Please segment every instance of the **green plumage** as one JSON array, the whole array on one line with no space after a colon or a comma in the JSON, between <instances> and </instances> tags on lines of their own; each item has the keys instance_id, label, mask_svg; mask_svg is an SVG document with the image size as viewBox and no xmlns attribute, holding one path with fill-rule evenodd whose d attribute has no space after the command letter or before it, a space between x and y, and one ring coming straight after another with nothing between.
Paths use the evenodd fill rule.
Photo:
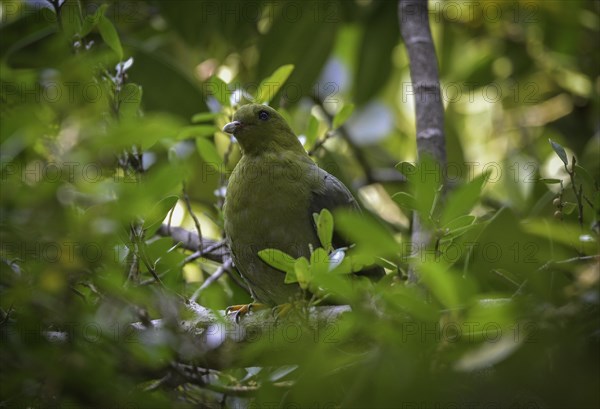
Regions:
<instances>
[{"instance_id":1,"label":"green plumage","mask_svg":"<svg viewBox=\"0 0 600 409\"><path fill-rule=\"evenodd\" d=\"M234 115L234 121L224 126L224 131L233 134L239 142L243 154L229 180L224 208L225 232L235 265L248 284L255 301L274 305L289 302L300 291L297 285L284 284L284 273L271 267L258 257L257 251L268 248L275 248L285 252L296 258L301 256L310 257L310 244L315 248L320 246L312 215L324 208L332 210L340 205L359 209L351 193L338 179L318 167L311 159L287 123L274 109L263 105L252 104L241 107Z\"/></svg>"}]
</instances>

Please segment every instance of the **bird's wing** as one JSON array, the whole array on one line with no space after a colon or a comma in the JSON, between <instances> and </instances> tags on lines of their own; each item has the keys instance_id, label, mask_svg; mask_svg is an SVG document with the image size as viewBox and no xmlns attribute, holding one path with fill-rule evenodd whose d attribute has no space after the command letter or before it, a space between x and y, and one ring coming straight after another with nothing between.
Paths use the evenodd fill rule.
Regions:
<instances>
[{"instance_id":1,"label":"bird's wing","mask_svg":"<svg viewBox=\"0 0 600 409\"><path fill-rule=\"evenodd\" d=\"M356 200L344 184L335 177L322 169L318 168L317 175L319 182L316 188L312 190L312 194L309 208L311 219L313 213L319 213L324 207L331 211L339 207L346 207L360 212L360 208Z\"/></svg>"},{"instance_id":2,"label":"bird's wing","mask_svg":"<svg viewBox=\"0 0 600 409\"><path fill-rule=\"evenodd\" d=\"M313 213L319 213L324 207L331 211L339 207L344 207L352 209L357 212L361 212L360 207L354 197L344 184L335 177L322 169L318 168L318 178L322 181L317 188L312 190L312 194L309 208L311 221ZM384 270L378 266L374 266L356 273L359 275L367 276L373 279L381 279L385 274ZM341 238L335 231L331 242L335 248L345 247L350 244ZM317 228L313 221L313 226L316 232Z\"/></svg>"}]
</instances>

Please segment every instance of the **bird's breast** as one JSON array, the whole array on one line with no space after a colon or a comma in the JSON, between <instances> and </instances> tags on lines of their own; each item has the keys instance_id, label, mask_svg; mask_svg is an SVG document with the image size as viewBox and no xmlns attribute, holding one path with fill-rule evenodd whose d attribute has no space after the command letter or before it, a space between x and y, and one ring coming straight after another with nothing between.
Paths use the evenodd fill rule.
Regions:
<instances>
[{"instance_id":1,"label":"bird's breast","mask_svg":"<svg viewBox=\"0 0 600 409\"><path fill-rule=\"evenodd\" d=\"M225 230L234 247L258 249L267 248L278 248L296 255L305 254L309 243L313 243L316 238L308 210L311 191L311 169L290 160L247 160L243 158L232 174L227 191L225 211Z\"/></svg>"}]
</instances>

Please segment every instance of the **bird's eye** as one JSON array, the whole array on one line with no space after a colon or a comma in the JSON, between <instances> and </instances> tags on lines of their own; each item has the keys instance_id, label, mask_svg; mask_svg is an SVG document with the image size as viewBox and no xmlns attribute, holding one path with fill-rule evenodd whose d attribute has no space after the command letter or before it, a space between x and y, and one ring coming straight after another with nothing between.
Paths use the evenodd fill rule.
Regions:
<instances>
[{"instance_id":1,"label":"bird's eye","mask_svg":"<svg viewBox=\"0 0 600 409\"><path fill-rule=\"evenodd\" d=\"M258 118L261 120L265 121L269 119L270 116L268 112L263 110L261 110L258 114Z\"/></svg>"}]
</instances>

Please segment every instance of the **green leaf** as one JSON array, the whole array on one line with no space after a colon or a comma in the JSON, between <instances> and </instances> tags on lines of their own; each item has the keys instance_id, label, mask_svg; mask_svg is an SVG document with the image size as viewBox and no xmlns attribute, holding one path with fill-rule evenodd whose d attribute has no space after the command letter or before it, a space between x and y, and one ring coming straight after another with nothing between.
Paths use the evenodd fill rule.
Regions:
<instances>
[{"instance_id":1,"label":"green leaf","mask_svg":"<svg viewBox=\"0 0 600 409\"><path fill-rule=\"evenodd\" d=\"M581 177L585 183L584 185L587 189L594 190L595 190L595 180L587 170L579 165L575 165L575 169L576 175L577 177ZM585 192L585 187L584 190Z\"/></svg>"},{"instance_id":2,"label":"green leaf","mask_svg":"<svg viewBox=\"0 0 600 409\"><path fill-rule=\"evenodd\" d=\"M331 55L339 28L342 22L338 17L334 21L324 21L322 17L312 12L323 6L320 2L310 3L296 2L299 15L292 22L285 11L273 13L272 24L267 33L259 36L258 47L260 55L256 68L257 78L264 79L279 67L285 64L295 64L295 68L288 81L289 87L283 87L271 101L271 106L279 105L280 97L285 98L291 102L297 102L303 96L310 96L315 95L315 86L326 62ZM337 98L339 94L339 87L334 83L329 83L330 87L323 91L318 89L317 94L320 99ZM313 9L312 4L318 4L317 9ZM288 7L281 1L284 10ZM282 40L285 40L285 46L282 46ZM309 39L318 39L313 42Z\"/></svg>"},{"instance_id":3,"label":"green leaf","mask_svg":"<svg viewBox=\"0 0 600 409\"><path fill-rule=\"evenodd\" d=\"M95 140L93 142L97 148L103 148L110 145L112 149L125 148L132 145L140 145L144 151L153 146L158 140L168 138L174 138L176 134L176 130L180 129L181 125L175 118L162 114L151 113L146 115L142 118L138 117L125 117L120 121L107 129L108 133L104 138ZM102 133L102 130L94 129L93 132Z\"/></svg>"},{"instance_id":4,"label":"green leaf","mask_svg":"<svg viewBox=\"0 0 600 409\"><path fill-rule=\"evenodd\" d=\"M286 81L294 69L294 65L288 64L280 67L271 75L262 81L257 91L255 98L255 103L265 103L271 101Z\"/></svg>"},{"instance_id":5,"label":"green leaf","mask_svg":"<svg viewBox=\"0 0 600 409\"><path fill-rule=\"evenodd\" d=\"M425 155L418 161L416 172L410 181L413 186L416 208L421 216L421 221L425 224L429 226L432 222L430 217L433 213L436 200L442 181L441 167L433 158L427 155Z\"/></svg>"},{"instance_id":6,"label":"green leaf","mask_svg":"<svg viewBox=\"0 0 600 409\"><path fill-rule=\"evenodd\" d=\"M539 180L544 183L549 184L556 184L561 183L561 179L551 178L540 178Z\"/></svg>"},{"instance_id":7,"label":"green leaf","mask_svg":"<svg viewBox=\"0 0 600 409\"><path fill-rule=\"evenodd\" d=\"M355 101L358 105L362 105L373 97L381 90L388 80L393 69L392 60L393 51L400 40L397 9L397 2L389 1L375 2L374 7L378 7L363 23L364 29L359 51L356 55L357 60L355 64L357 70L354 79L354 89Z\"/></svg>"},{"instance_id":8,"label":"green leaf","mask_svg":"<svg viewBox=\"0 0 600 409\"><path fill-rule=\"evenodd\" d=\"M195 114L191 119L191 122L194 123L210 122L220 115L219 113L203 112Z\"/></svg>"},{"instance_id":9,"label":"green leaf","mask_svg":"<svg viewBox=\"0 0 600 409\"><path fill-rule=\"evenodd\" d=\"M468 213L478 201L482 189L489 176L489 172L485 172L475 178L470 182L457 188L449 194L444 208L442 212L441 225L445 225L455 219Z\"/></svg>"},{"instance_id":10,"label":"green leaf","mask_svg":"<svg viewBox=\"0 0 600 409\"><path fill-rule=\"evenodd\" d=\"M565 166L569 165L568 164L568 158L566 153L563 147L559 144L549 139L549 141L553 149L560 159L561 159Z\"/></svg>"},{"instance_id":11,"label":"green leaf","mask_svg":"<svg viewBox=\"0 0 600 409\"><path fill-rule=\"evenodd\" d=\"M448 243L455 239L476 228L481 226L477 224L470 224L464 226L458 227L454 227L450 230L446 231L441 239L441 243ZM467 217L474 217L472 216L464 216ZM454 221L449 224L452 225ZM459 218L454 220L459 220Z\"/></svg>"},{"instance_id":12,"label":"green leaf","mask_svg":"<svg viewBox=\"0 0 600 409\"><path fill-rule=\"evenodd\" d=\"M169 196L156 203L150 211L144 218L144 229L146 229L149 236L153 235L167 215L170 210L174 207L177 202L179 198L176 196Z\"/></svg>"},{"instance_id":13,"label":"green leaf","mask_svg":"<svg viewBox=\"0 0 600 409\"><path fill-rule=\"evenodd\" d=\"M277 249L270 248L268 249L259 250L258 255L264 262L273 267L279 270L289 274L291 273L294 274L295 259L291 256L284 252Z\"/></svg>"},{"instance_id":14,"label":"green leaf","mask_svg":"<svg viewBox=\"0 0 600 409\"><path fill-rule=\"evenodd\" d=\"M212 136L219 129L213 125L195 125L193 126L187 126L182 128L177 135L176 140L182 140L194 138L204 138Z\"/></svg>"},{"instance_id":15,"label":"green leaf","mask_svg":"<svg viewBox=\"0 0 600 409\"><path fill-rule=\"evenodd\" d=\"M352 104L345 104L340 110L334 117L333 120L332 128L337 129L345 123L352 114L354 110L354 105Z\"/></svg>"},{"instance_id":16,"label":"green leaf","mask_svg":"<svg viewBox=\"0 0 600 409\"><path fill-rule=\"evenodd\" d=\"M379 256L384 257L393 256L400 251L399 246L394 237L385 227L372 217L345 209L339 209L335 212L336 218L336 229L357 246L357 251L362 251L374 256Z\"/></svg>"},{"instance_id":17,"label":"green leaf","mask_svg":"<svg viewBox=\"0 0 600 409\"><path fill-rule=\"evenodd\" d=\"M319 124L319 120L313 115L311 115L308 126L305 136L306 136L306 146L312 146L317 139L318 137Z\"/></svg>"},{"instance_id":18,"label":"green leaf","mask_svg":"<svg viewBox=\"0 0 600 409\"><path fill-rule=\"evenodd\" d=\"M120 40L117 32L113 24L109 19L102 15L98 20L98 26L101 36L103 40L118 56L119 60L123 60L123 52Z\"/></svg>"},{"instance_id":19,"label":"green leaf","mask_svg":"<svg viewBox=\"0 0 600 409\"><path fill-rule=\"evenodd\" d=\"M436 262L425 262L420 265L421 280L426 285L437 300L445 307L451 309L459 308L468 305L470 300L476 293L476 287L474 281L466 277L462 277L460 273L446 268L443 264Z\"/></svg>"},{"instance_id":20,"label":"green leaf","mask_svg":"<svg viewBox=\"0 0 600 409\"><path fill-rule=\"evenodd\" d=\"M197 138L196 143L197 149L199 154L206 163L214 165L220 170L223 161L215 146L213 142L207 139L203 138Z\"/></svg>"},{"instance_id":21,"label":"green leaf","mask_svg":"<svg viewBox=\"0 0 600 409\"><path fill-rule=\"evenodd\" d=\"M316 222L318 236L322 246L327 252L331 250L332 246L332 241L334 224L333 217L331 213L328 209L324 208L317 216L316 212L313 216L315 219L315 224Z\"/></svg>"},{"instance_id":22,"label":"green leaf","mask_svg":"<svg viewBox=\"0 0 600 409\"><path fill-rule=\"evenodd\" d=\"M402 208L406 210L412 211L417 208L416 202L414 197L408 193L404 192L399 192L392 195L392 199Z\"/></svg>"},{"instance_id":23,"label":"green leaf","mask_svg":"<svg viewBox=\"0 0 600 409\"><path fill-rule=\"evenodd\" d=\"M400 162L395 166L398 171L402 173L402 175L406 177L406 178L409 182L413 182L414 181L416 177L417 169L414 163L408 162Z\"/></svg>"},{"instance_id":24,"label":"green leaf","mask_svg":"<svg viewBox=\"0 0 600 409\"><path fill-rule=\"evenodd\" d=\"M576 203L568 202L564 202L562 211L563 213L568 215L572 213L577 207L577 205Z\"/></svg>"},{"instance_id":25,"label":"green leaf","mask_svg":"<svg viewBox=\"0 0 600 409\"><path fill-rule=\"evenodd\" d=\"M329 271L329 258L327 252L322 248L317 248L312 252L310 259L310 265L311 277L316 275L325 274Z\"/></svg>"},{"instance_id":26,"label":"green leaf","mask_svg":"<svg viewBox=\"0 0 600 409\"><path fill-rule=\"evenodd\" d=\"M132 83L127 83L123 88L120 94L119 99L120 100L119 113L121 117L137 117L139 109L141 104L142 96L142 89L139 85Z\"/></svg>"},{"instance_id":27,"label":"green leaf","mask_svg":"<svg viewBox=\"0 0 600 409\"><path fill-rule=\"evenodd\" d=\"M107 8L108 8L108 4L105 3L100 6L96 10L93 14L88 14L85 18L81 29L79 33L81 37L84 37L90 33L93 28L97 25L101 17L103 17Z\"/></svg>"},{"instance_id":28,"label":"green leaf","mask_svg":"<svg viewBox=\"0 0 600 409\"><path fill-rule=\"evenodd\" d=\"M302 289L307 289L309 283L311 279L311 271L310 267L309 262L305 257L300 257L295 261L294 266L294 271L297 281Z\"/></svg>"},{"instance_id":29,"label":"green leaf","mask_svg":"<svg viewBox=\"0 0 600 409\"><path fill-rule=\"evenodd\" d=\"M231 107L230 96L230 92L227 84L216 75L210 78L205 84L204 88L207 94L212 96L224 107Z\"/></svg>"},{"instance_id":30,"label":"green leaf","mask_svg":"<svg viewBox=\"0 0 600 409\"><path fill-rule=\"evenodd\" d=\"M79 2L71 1L64 1L60 7L60 14L64 32L67 38L72 38L76 36L81 32L82 28L82 22L79 17L81 14L81 6ZM54 15L52 19L46 21L56 21L56 16Z\"/></svg>"},{"instance_id":31,"label":"green leaf","mask_svg":"<svg viewBox=\"0 0 600 409\"><path fill-rule=\"evenodd\" d=\"M452 220L445 225L444 224L443 229L449 231L449 232L459 228L472 225L473 223L476 219L476 217L471 215L463 215Z\"/></svg>"}]
</instances>

